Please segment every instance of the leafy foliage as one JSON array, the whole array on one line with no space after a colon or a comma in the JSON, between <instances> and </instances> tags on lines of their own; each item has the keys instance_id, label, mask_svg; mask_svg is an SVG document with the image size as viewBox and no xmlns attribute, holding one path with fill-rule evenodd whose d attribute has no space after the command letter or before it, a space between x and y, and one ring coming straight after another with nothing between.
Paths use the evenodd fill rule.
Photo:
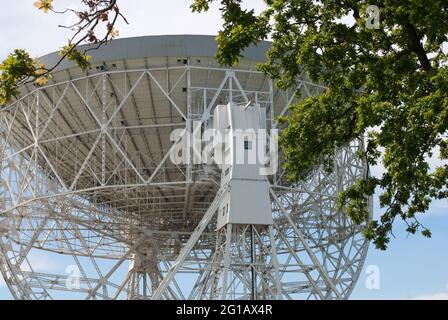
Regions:
<instances>
[{"instance_id":1,"label":"leafy foliage","mask_svg":"<svg viewBox=\"0 0 448 320\"><path fill-rule=\"evenodd\" d=\"M432 199L448 198L448 165L440 165L432 171L427 159L435 154L441 160L448 159L448 76L447 57L442 48L448 34L448 3L443 0L411 1L395 0L356 1L352 0L266 0L266 9L258 15L252 10L242 9L240 0L220 0L220 6L225 23L218 37L219 48L217 58L224 64L235 64L246 46L271 37L272 47L267 54L267 61L259 67L272 77L280 88L293 88L297 78L305 75L315 82L324 83L328 87L322 95L310 98L302 97L301 102L290 106L290 116L279 119L285 126L280 139L286 158L286 168L291 180L299 180L314 167L324 162L330 162L335 147L343 146L354 138L367 134L366 152L360 154L371 166L381 162L386 171L379 177L365 177L340 195L339 204L357 224L367 219L367 198L380 188L380 204L383 210L380 220L369 223L364 235L382 249L386 249L396 218L406 221L410 233L421 232L423 236L430 237L431 233L417 219L418 214L427 211ZM380 10L380 29L368 28L368 22L373 18L368 15L368 5L376 5ZM191 8L196 11L207 10L212 0L196 0Z\"/></svg>"},{"instance_id":2,"label":"leafy foliage","mask_svg":"<svg viewBox=\"0 0 448 320\"><path fill-rule=\"evenodd\" d=\"M0 64L0 105L7 103L11 97L18 95L18 87L26 81L31 78L39 85L43 85L48 82L49 76L46 72L45 66L39 63L34 59L32 59L26 50L16 49Z\"/></svg>"},{"instance_id":3,"label":"leafy foliage","mask_svg":"<svg viewBox=\"0 0 448 320\"><path fill-rule=\"evenodd\" d=\"M60 56L64 56L70 61L74 62L83 70L87 70L90 66L91 56L89 56L83 53L76 48L74 44L72 44L69 40L69 43L63 47L60 51Z\"/></svg>"},{"instance_id":4,"label":"leafy foliage","mask_svg":"<svg viewBox=\"0 0 448 320\"><path fill-rule=\"evenodd\" d=\"M53 0L39 0L35 2L34 1L34 6L38 9L43 11L46 13L50 10L54 9L53 8Z\"/></svg>"},{"instance_id":5,"label":"leafy foliage","mask_svg":"<svg viewBox=\"0 0 448 320\"><path fill-rule=\"evenodd\" d=\"M51 77L51 72L65 59L76 63L83 71L90 67L91 56L87 54L88 51L97 49L102 45L115 38L118 37L119 33L115 26L118 19L120 18L127 22L126 18L122 15L117 4L117 0L78 0L86 9L79 11L68 8L62 11L56 11L53 5L53 0L39 0L34 2L34 6L45 13L51 12L59 14L74 14L79 20L71 26L60 26L70 30L74 33L66 45L61 48L59 61L53 65L47 68L31 58L25 50L16 50L5 59L0 66L1 73L0 78L0 105L4 105L8 103L11 98L17 95L19 86L29 82L33 82L37 85L46 85ZM84 49L78 48L81 43L88 43L92 45ZM104 31L99 35L97 31L100 26L104 26Z\"/></svg>"},{"instance_id":6,"label":"leafy foliage","mask_svg":"<svg viewBox=\"0 0 448 320\"><path fill-rule=\"evenodd\" d=\"M246 47L252 44L256 44L257 40L265 35L269 30L268 21L265 16L257 16L254 14L254 10L243 10L240 5L240 1L222 1L224 7L222 8L223 17L225 22L223 31L220 32L218 36L218 42L222 48L226 47L226 50L219 50L218 55L218 60L225 64L230 65L236 64L241 56L241 51ZM208 10L209 6L210 0L198 0L191 6L193 11L200 12Z\"/></svg>"}]
</instances>

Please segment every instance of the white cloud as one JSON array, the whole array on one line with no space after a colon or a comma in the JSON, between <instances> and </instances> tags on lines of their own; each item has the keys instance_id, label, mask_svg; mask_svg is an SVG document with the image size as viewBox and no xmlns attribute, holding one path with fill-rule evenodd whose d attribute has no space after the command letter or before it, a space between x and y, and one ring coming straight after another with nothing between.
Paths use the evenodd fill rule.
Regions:
<instances>
[{"instance_id":1,"label":"white cloud","mask_svg":"<svg viewBox=\"0 0 448 320\"><path fill-rule=\"evenodd\" d=\"M212 5L209 12L200 14L191 12L190 5L193 1L180 1L175 4L171 1L130 0L120 3L121 11L129 21L129 26L121 21L117 24L121 37L131 37L149 35L182 34L215 34L221 29L222 21L218 3ZM51 13L45 14L36 9L30 1L9 1L11 5L5 10L0 10L0 27L2 38L0 42L0 60L4 59L14 48L26 48L34 56L40 56L57 50L66 43L68 37L73 33L63 28L58 28L58 25L68 25L76 21L71 14L61 15ZM74 4L73 0L59 0L55 9L62 9L66 7L82 8L77 0ZM246 0L243 5L253 8L258 12L265 6L263 0ZM30 28L30 21L38 27Z\"/></svg>"},{"instance_id":2,"label":"white cloud","mask_svg":"<svg viewBox=\"0 0 448 320\"><path fill-rule=\"evenodd\" d=\"M6 285L5 281L2 275L0 273L0 288L5 287L3 286L7 286Z\"/></svg>"},{"instance_id":3,"label":"white cloud","mask_svg":"<svg viewBox=\"0 0 448 320\"><path fill-rule=\"evenodd\" d=\"M444 292L440 293L436 293L428 295L424 295L416 297L415 300L448 300L448 292Z\"/></svg>"},{"instance_id":4,"label":"white cloud","mask_svg":"<svg viewBox=\"0 0 448 320\"><path fill-rule=\"evenodd\" d=\"M52 257L49 253L40 251L32 251L27 257L27 262L22 263L22 270L31 271L29 265L33 266L32 267L34 272L52 272L57 271L60 267L60 262L56 259L52 258Z\"/></svg>"},{"instance_id":5,"label":"white cloud","mask_svg":"<svg viewBox=\"0 0 448 320\"><path fill-rule=\"evenodd\" d=\"M433 200L433 201L430 205L428 212L429 213L436 215L447 215L448 213L448 201L445 199L441 199L439 200Z\"/></svg>"}]
</instances>

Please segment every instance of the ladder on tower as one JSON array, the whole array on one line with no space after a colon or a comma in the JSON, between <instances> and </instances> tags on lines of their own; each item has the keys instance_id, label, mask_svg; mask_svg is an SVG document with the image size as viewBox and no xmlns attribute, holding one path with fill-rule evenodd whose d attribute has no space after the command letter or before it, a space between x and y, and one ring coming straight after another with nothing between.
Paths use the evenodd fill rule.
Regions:
<instances>
[{"instance_id":1,"label":"ladder on tower","mask_svg":"<svg viewBox=\"0 0 448 320\"><path fill-rule=\"evenodd\" d=\"M227 185L223 188L219 189L219 190L212 203L197 226L187 242L180 252L177 258L173 264L170 268L167 274L161 282L159 286L154 292L152 299L157 300L161 299L179 269L183 264L186 259L197 242L205 229L210 222L217 210L221 201L221 199L227 188Z\"/></svg>"}]
</instances>

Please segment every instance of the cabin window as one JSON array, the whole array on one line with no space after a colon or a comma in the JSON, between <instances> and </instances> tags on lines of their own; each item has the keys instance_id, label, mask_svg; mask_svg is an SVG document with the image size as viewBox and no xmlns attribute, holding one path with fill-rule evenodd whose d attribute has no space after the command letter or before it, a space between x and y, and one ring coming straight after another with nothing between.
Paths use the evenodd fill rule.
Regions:
<instances>
[{"instance_id":1,"label":"cabin window","mask_svg":"<svg viewBox=\"0 0 448 320\"><path fill-rule=\"evenodd\" d=\"M244 142L244 149L247 150L251 150L252 148L252 141L246 140Z\"/></svg>"}]
</instances>

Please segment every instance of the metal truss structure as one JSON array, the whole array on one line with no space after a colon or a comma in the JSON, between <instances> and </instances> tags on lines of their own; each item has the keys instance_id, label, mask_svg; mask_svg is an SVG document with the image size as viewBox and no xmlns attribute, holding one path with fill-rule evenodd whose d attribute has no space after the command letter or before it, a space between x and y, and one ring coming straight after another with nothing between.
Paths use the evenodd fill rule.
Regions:
<instances>
[{"instance_id":1,"label":"metal truss structure","mask_svg":"<svg viewBox=\"0 0 448 320\"><path fill-rule=\"evenodd\" d=\"M269 78L254 69L256 61L244 58L237 69L220 68L212 57L178 55L133 59L96 59L99 72L83 74L74 67L57 70L50 85L38 88L24 87L20 97L0 111L1 178L0 183L0 270L15 299L347 299L359 276L369 246L361 234L363 226L354 225L343 211L336 209L337 194L366 174L366 165L356 156L364 142L358 140L335 152L335 167L331 174L317 167L308 180L293 185L285 179L281 170L269 178L274 225L270 226L228 224L225 229L215 230L217 206L221 195L219 170L216 166L199 164L175 165L168 159L174 145L169 136L176 127L193 132L193 121L201 121L203 129L208 127L216 104L253 102L267 109L267 128L275 128L275 117L288 113L288 106L300 97L318 94L325 88L301 78L290 93L276 89Z\"/></svg>"}]
</instances>

